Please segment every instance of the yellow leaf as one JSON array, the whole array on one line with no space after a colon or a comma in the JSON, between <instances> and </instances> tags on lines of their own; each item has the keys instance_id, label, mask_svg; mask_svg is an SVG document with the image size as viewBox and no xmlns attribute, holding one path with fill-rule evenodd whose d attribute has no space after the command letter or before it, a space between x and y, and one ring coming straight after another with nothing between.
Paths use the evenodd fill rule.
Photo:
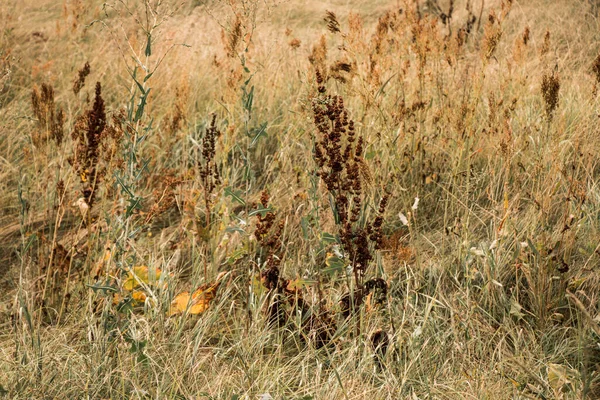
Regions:
<instances>
[{"instance_id":1,"label":"yellow leaf","mask_svg":"<svg viewBox=\"0 0 600 400\"><path fill-rule=\"evenodd\" d=\"M290 292L295 292L302 289L305 284L305 281L300 278L296 278L298 279L288 281L286 286L286 290Z\"/></svg>"},{"instance_id":2,"label":"yellow leaf","mask_svg":"<svg viewBox=\"0 0 600 400\"><path fill-rule=\"evenodd\" d=\"M114 293L113 298L113 305L117 305L119 302L123 300L123 297L118 293Z\"/></svg>"},{"instance_id":3,"label":"yellow leaf","mask_svg":"<svg viewBox=\"0 0 600 400\"><path fill-rule=\"evenodd\" d=\"M155 280L159 279L161 274L161 270L157 268L155 271L149 271L148 266L136 266L128 273L128 277L123 283L123 289L128 291L132 291L143 283L145 284L149 284L151 279Z\"/></svg>"},{"instance_id":4,"label":"yellow leaf","mask_svg":"<svg viewBox=\"0 0 600 400\"><path fill-rule=\"evenodd\" d=\"M172 300L170 308L169 315L173 315L181 313L183 313L187 307L187 303L188 304L190 299L190 295L189 292L184 292L179 294Z\"/></svg>"},{"instance_id":5,"label":"yellow leaf","mask_svg":"<svg viewBox=\"0 0 600 400\"><path fill-rule=\"evenodd\" d=\"M433 174L426 177L425 182L428 186L429 185L433 183L438 181L439 179L437 173L433 173Z\"/></svg>"},{"instance_id":6,"label":"yellow leaf","mask_svg":"<svg viewBox=\"0 0 600 400\"><path fill-rule=\"evenodd\" d=\"M515 389L519 389L521 386L519 382L514 379L513 379L509 377L508 378L509 380L514 387Z\"/></svg>"},{"instance_id":7,"label":"yellow leaf","mask_svg":"<svg viewBox=\"0 0 600 400\"><path fill-rule=\"evenodd\" d=\"M147 296L146 295L144 292L138 290L134 290L132 294L132 298L135 302L139 302L141 303L145 302Z\"/></svg>"},{"instance_id":8,"label":"yellow leaf","mask_svg":"<svg viewBox=\"0 0 600 400\"><path fill-rule=\"evenodd\" d=\"M135 290L131 293L132 305L136 306L141 304L139 303L145 303L147 297L145 293L141 291L137 290ZM117 305L118 304L126 298L127 297L123 297L120 293L114 293L112 301L113 301L113 305Z\"/></svg>"},{"instance_id":9,"label":"yellow leaf","mask_svg":"<svg viewBox=\"0 0 600 400\"><path fill-rule=\"evenodd\" d=\"M190 296L189 292L183 292L179 294L173 299L169 313L169 315L173 315L182 313L186 311L190 314L196 315L205 312L208 308L211 302L214 298L220 282L217 282L208 287L204 286L198 289Z\"/></svg>"},{"instance_id":10,"label":"yellow leaf","mask_svg":"<svg viewBox=\"0 0 600 400\"><path fill-rule=\"evenodd\" d=\"M204 312L208 307L210 303L215 297L215 290L211 288L203 292L201 288L192 294L192 304L188 311L191 314L199 314Z\"/></svg>"}]
</instances>

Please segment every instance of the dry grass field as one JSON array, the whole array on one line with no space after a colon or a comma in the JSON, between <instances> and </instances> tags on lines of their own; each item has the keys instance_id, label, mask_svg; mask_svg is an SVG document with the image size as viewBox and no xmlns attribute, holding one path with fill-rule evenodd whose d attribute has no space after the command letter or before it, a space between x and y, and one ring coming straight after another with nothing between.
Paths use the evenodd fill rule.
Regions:
<instances>
[{"instance_id":1,"label":"dry grass field","mask_svg":"<svg viewBox=\"0 0 600 400\"><path fill-rule=\"evenodd\" d=\"M1 0L0 5L0 398L15 399L508 399L600 399L600 25L597 0L394 0L390 1L168 0Z\"/></svg>"}]
</instances>

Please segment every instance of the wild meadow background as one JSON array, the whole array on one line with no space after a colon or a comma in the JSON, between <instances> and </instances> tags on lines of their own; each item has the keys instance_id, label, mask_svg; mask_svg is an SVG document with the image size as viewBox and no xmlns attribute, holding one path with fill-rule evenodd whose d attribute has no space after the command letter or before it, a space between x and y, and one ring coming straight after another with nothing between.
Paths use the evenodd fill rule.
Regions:
<instances>
[{"instance_id":1,"label":"wild meadow background","mask_svg":"<svg viewBox=\"0 0 600 400\"><path fill-rule=\"evenodd\" d=\"M600 4L594 0L398 0L394 1L154 0L88 1L4 0L0 3L0 398L179 399L600 399Z\"/></svg>"}]
</instances>

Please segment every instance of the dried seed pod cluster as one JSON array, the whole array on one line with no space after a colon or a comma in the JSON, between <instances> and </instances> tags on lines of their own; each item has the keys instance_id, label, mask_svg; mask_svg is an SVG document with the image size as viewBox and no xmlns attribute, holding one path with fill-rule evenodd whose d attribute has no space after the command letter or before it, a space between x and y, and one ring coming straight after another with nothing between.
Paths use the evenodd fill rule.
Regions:
<instances>
[{"instance_id":1,"label":"dried seed pod cluster","mask_svg":"<svg viewBox=\"0 0 600 400\"><path fill-rule=\"evenodd\" d=\"M377 215L372 222L362 222L361 217L366 197L365 186L371 183L371 175L363 156L365 146L363 136L357 134L354 121L350 119L341 96L327 94L321 72L317 68L316 75L318 94L312 101L312 107L317 136L314 151L314 157L318 168L317 173L324 183L333 200L334 213L344 251L353 268L358 287L373 256L370 248L377 248L381 240L381 232L383 217L388 200L387 193L381 200Z\"/></svg>"}]
</instances>

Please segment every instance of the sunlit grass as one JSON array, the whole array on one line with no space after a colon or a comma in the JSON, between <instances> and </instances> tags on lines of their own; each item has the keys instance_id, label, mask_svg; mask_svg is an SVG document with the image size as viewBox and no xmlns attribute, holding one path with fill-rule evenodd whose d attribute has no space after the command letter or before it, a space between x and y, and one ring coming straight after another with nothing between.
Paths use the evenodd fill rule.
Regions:
<instances>
[{"instance_id":1,"label":"sunlit grass","mask_svg":"<svg viewBox=\"0 0 600 400\"><path fill-rule=\"evenodd\" d=\"M0 3L0 395L16 398L326 399L395 398L421 399L596 398L600 396L599 301L600 216L598 117L600 74L597 9L591 1L526 1L274 2L246 1L47 2L10 0Z\"/></svg>"}]
</instances>

